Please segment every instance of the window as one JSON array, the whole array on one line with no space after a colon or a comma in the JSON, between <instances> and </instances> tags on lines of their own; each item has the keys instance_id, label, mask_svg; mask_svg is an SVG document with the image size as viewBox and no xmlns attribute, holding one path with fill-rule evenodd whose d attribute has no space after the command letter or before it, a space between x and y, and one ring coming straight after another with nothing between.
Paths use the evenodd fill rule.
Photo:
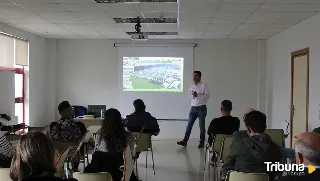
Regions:
<instances>
[{"instance_id":1,"label":"window","mask_svg":"<svg viewBox=\"0 0 320 181\"><path fill-rule=\"evenodd\" d=\"M15 89L15 114L18 118L19 123L25 123L25 73L24 71L26 66L28 66L29 54L29 45L28 41L5 34L0 32L0 70L5 71L15 71L15 85L14 83Z\"/></svg>"}]
</instances>

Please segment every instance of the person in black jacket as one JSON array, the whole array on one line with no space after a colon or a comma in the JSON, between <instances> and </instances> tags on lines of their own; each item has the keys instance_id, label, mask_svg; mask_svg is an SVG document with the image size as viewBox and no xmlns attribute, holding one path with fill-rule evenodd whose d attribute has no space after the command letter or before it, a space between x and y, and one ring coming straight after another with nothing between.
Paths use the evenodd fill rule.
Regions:
<instances>
[{"instance_id":1,"label":"person in black jacket","mask_svg":"<svg viewBox=\"0 0 320 181\"><path fill-rule=\"evenodd\" d=\"M239 118L231 116L232 106L232 102L229 100L225 100L221 102L221 113L222 117L216 118L212 120L210 124L207 132L209 136L208 140L209 144L212 144L214 136L217 134L228 134L232 135L235 131L238 131L240 126L240 122Z\"/></svg>"},{"instance_id":2,"label":"person in black jacket","mask_svg":"<svg viewBox=\"0 0 320 181\"><path fill-rule=\"evenodd\" d=\"M151 133L154 135L158 135L160 131L159 125L156 118L152 116L149 112L146 112L146 107L144 103L141 99L138 99L133 102L133 104L135 109L134 113L131 114L126 117L126 122L125 127L131 132L141 132L144 126L144 130L143 133Z\"/></svg>"},{"instance_id":3,"label":"person in black jacket","mask_svg":"<svg viewBox=\"0 0 320 181\"><path fill-rule=\"evenodd\" d=\"M10 169L10 178L14 181L78 181L75 179L64 179L55 177L54 175L56 172L54 162L54 151L53 144L49 138L44 134L40 132L29 132L21 137L15 153L13 157Z\"/></svg>"}]
</instances>

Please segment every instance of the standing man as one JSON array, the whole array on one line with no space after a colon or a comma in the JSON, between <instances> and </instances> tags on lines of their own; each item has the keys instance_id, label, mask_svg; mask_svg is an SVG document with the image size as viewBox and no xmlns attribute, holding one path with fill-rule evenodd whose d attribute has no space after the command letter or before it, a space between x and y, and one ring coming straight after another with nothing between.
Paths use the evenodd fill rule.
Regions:
<instances>
[{"instance_id":1,"label":"standing man","mask_svg":"<svg viewBox=\"0 0 320 181\"><path fill-rule=\"evenodd\" d=\"M204 146L205 136L206 132L205 127L205 120L207 113L207 109L206 105L209 98L209 90L207 84L206 84L201 81L201 77L202 75L200 71L194 71L193 75L193 79L194 83L191 84L189 90L189 98L191 98L191 109L189 113L188 124L186 130L184 139L181 141L177 142L177 144L186 147L195 121L198 117L199 119L200 135L200 143L198 147L199 148L203 148Z\"/></svg>"}]
</instances>

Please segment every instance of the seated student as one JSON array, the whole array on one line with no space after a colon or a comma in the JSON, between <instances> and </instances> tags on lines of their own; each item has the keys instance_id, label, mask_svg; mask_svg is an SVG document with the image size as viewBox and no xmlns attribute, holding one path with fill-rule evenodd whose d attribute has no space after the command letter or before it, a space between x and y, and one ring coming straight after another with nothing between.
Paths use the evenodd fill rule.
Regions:
<instances>
[{"instance_id":1,"label":"seated student","mask_svg":"<svg viewBox=\"0 0 320 181\"><path fill-rule=\"evenodd\" d=\"M53 145L50 139L44 134L40 132L30 132L21 137L15 153L13 157L10 169L10 176L13 181L64 181L62 180L69 181L78 181L75 179L64 179L55 177L54 175L56 172L54 164L54 150Z\"/></svg>"},{"instance_id":2,"label":"seated student","mask_svg":"<svg viewBox=\"0 0 320 181\"><path fill-rule=\"evenodd\" d=\"M262 113L258 111L252 111L245 115L244 121L247 128L247 132L250 138L235 138L231 148L230 154L223 165L223 169L224 175L231 170L242 172L251 173L268 173L270 180L272 181L275 177L277 173L275 172L267 172L266 164L263 162L280 162L282 157L281 147L276 144L271 140L270 136L264 133L266 126L266 116Z\"/></svg>"},{"instance_id":3,"label":"seated student","mask_svg":"<svg viewBox=\"0 0 320 181\"><path fill-rule=\"evenodd\" d=\"M231 113L232 109L232 102L228 100L225 100L221 102L221 109L220 109L222 117L216 118L212 120L210 124L207 132L209 136L208 140L211 145L213 140L215 134L232 134L236 131L238 131L240 126L240 122L239 118L235 117L232 117L230 113Z\"/></svg>"},{"instance_id":4,"label":"seated student","mask_svg":"<svg viewBox=\"0 0 320 181\"><path fill-rule=\"evenodd\" d=\"M296 138L295 146L296 156L296 163L305 165L305 168L304 173L306 173L301 175L297 175L287 174L289 175L283 177L276 181L319 181L320 179L320 134L314 133L303 133ZM306 168L310 165L311 165L317 169L313 172L309 174L308 172L308 168Z\"/></svg>"},{"instance_id":5,"label":"seated student","mask_svg":"<svg viewBox=\"0 0 320 181\"><path fill-rule=\"evenodd\" d=\"M131 114L126 117L127 122L126 123L125 125L127 129L131 132L140 132L144 126L144 130L143 133L151 133L155 135L158 135L160 131L159 125L156 118L152 116L151 115L150 113L145 111L146 109L146 107L144 103L141 99L138 99L133 102L133 104L135 109L134 113Z\"/></svg>"},{"instance_id":6,"label":"seated student","mask_svg":"<svg viewBox=\"0 0 320 181\"><path fill-rule=\"evenodd\" d=\"M87 130L83 122L77 122L73 120L74 116L74 111L72 107L69 103L68 101L64 101L59 104L58 109L59 113L61 116L60 120L56 122L52 122L50 125L50 135L53 140L62 141L77 141L79 140L86 134ZM79 161L74 161L73 164L73 169L74 171L78 171Z\"/></svg>"},{"instance_id":7,"label":"seated student","mask_svg":"<svg viewBox=\"0 0 320 181\"><path fill-rule=\"evenodd\" d=\"M5 136L7 132L12 132L25 128L25 124L23 123L16 125L7 126L3 125L0 121L0 168L9 168L10 166L14 148L13 147L9 141L7 140L6 136ZM11 117L5 114L0 114L1 118L6 120L9 121L11 120Z\"/></svg>"},{"instance_id":8,"label":"seated student","mask_svg":"<svg viewBox=\"0 0 320 181\"><path fill-rule=\"evenodd\" d=\"M126 132L122 123L122 118L120 112L116 109L108 109L105 113L104 119L102 123L101 133L94 136L94 145L95 145L91 163L86 167L84 172L88 173L105 172L109 172L112 176L114 181L120 181L122 178L122 173L119 169L123 164L123 160L122 155L128 144L132 150L134 143L134 138L130 134ZM138 180L133 173L130 179L132 181Z\"/></svg>"}]
</instances>

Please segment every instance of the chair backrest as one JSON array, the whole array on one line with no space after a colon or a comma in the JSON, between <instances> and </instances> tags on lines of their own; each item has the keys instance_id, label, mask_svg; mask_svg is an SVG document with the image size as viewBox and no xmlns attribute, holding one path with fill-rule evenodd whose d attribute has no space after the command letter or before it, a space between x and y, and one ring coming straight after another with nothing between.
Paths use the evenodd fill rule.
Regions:
<instances>
[{"instance_id":1,"label":"chair backrest","mask_svg":"<svg viewBox=\"0 0 320 181\"><path fill-rule=\"evenodd\" d=\"M64 151L70 147L74 147L78 146L79 141L70 141L66 142L55 140L53 140L53 143L54 149L58 150L59 153L63 153Z\"/></svg>"},{"instance_id":2,"label":"chair backrest","mask_svg":"<svg viewBox=\"0 0 320 181\"><path fill-rule=\"evenodd\" d=\"M21 136L21 135L12 134L8 134L7 136L6 134L6 139L9 141L19 140Z\"/></svg>"},{"instance_id":3,"label":"chair backrest","mask_svg":"<svg viewBox=\"0 0 320 181\"><path fill-rule=\"evenodd\" d=\"M61 153L56 161L55 167L57 171L58 170L62 167L63 167L64 163L65 163L68 156L69 152L71 148L70 146L69 148L68 148L63 152L61 152Z\"/></svg>"},{"instance_id":4,"label":"chair backrest","mask_svg":"<svg viewBox=\"0 0 320 181\"><path fill-rule=\"evenodd\" d=\"M87 126L87 130L91 132L92 134L96 134L101 128L103 126L99 125L92 125L88 127Z\"/></svg>"},{"instance_id":5,"label":"chair backrest","mask_svg":"<svg viewBox=\"0 0 320 181\"><path fill-rule=\"evenodd\" d=\"M233 141L233 137L231 136L227 136L229 137L225 137L223 140L223 141L220 153L220 159L221 161L225 161L228 156L230 153L231 149L231 145Z\"/></svg>"},{"instance_id":6,"label":"chair backrest","mask_svg":"<svg viewBox=\"0 0 320 181\"><path fill-rule=\"evenodd\" d=\"M284 138L284 133L283 129L266 129L265 132L267 134L271 137L272 141L279 145L279 146L283 148L285 146L284 143L285 143Z\"/></svg>"},{"instance_id":7,"label":"chair backrest","mask_svg":"<svg viewBox=\"0 0 320 181\"><path fill-rule=\"evenodd\" d=\"M240 172L232 171L227 174L226 181L269 181L269 178L267 174L263 173L246 173Z\"/></svg>"},{"instance_id":8,"label":"chair backrest","mask_svg":"<svg viewBox=\"0 0 320 181\"><path fill-rule=\"evenodd\" d=\"M41 132L46 128L44 127L28 127L28 132L36 131L40 131Z\"/></svg>"},{"instance_id":9,"label":"chair backrest","mask_svg":"<svg viewBox=\"0 0 320 181\"><path fill-rule=\"evenodd\" d=\"M77 172L73 173L73 178L77 179L79 181L92 181L90 180L95 181L112 181L112 176L108 173L84 173Z\"/></svg>"},{"instance_id":10,"label":"chair backrest","mask_svg":"<svg viewBox=\"0 0 320 181\"><path fill-rule=\"evenodd\" d=\"M132 135L132 136L136 138L137 142L136 152L139 152L148 151L149 147L150 149L151 144L151 140L152 134L146 133L142 133L142 134L137 132L133 132ZM140 138L139 136L140 134Z\"/></svg>"},{"instance_id":11,"label":"chair backrest","mask_svg":"<svg viewBox=\"0 0 320 181\"><path fill-rule=\"evenodd\" d=\"M223 134L216 134L214 138L214 141L212 145L212 150L215 152L220 153L222 144L224 139L224 138L229 136L231 135Z\"/></svg>"},{"instance_id":12,"label":"chair backrest","mask_svg":"<svg viewBox=\"0 0 320 181\"><path fill-rule=\"evenodd\" d=\"M1 181L12 181L9 175L10 171L10 169L8 168L0 168L0 175Z\"/></svg>"},{"instance_id":13,"label":"chair backrest","mask_svg":"<svg viewBox=\"0 0 320 181\"><path fill-rule=\"evenodd\" d=\"M131 177L131 175L134 169L134 161L132 155L131 150L129 145L128 144L123 154L124 165L123 176L123 180L121 181L129 181Z\"/></svg>"},{"instance_id":14,"label":"chair backrest","mask_svg":"<svg viewBox=\"0 0 320 181\"><path fill-rule=\"evenodd\" d=\"M50 125L48 125L42 130L42 134L43 133L47 135L49 135L50 131Z\"/></svg>"}]
</instances>

